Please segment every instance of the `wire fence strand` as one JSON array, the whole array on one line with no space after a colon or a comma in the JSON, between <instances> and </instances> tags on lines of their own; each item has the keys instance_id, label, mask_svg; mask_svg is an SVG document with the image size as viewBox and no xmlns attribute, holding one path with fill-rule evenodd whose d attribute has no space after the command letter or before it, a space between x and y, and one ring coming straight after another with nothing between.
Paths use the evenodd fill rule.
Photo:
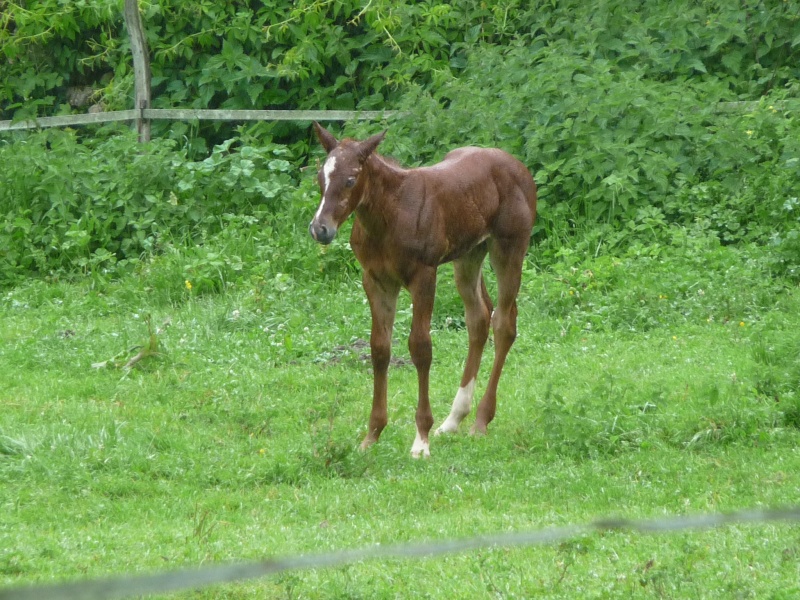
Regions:
<instances>
[{"instance_id":1,"label":"wire fence strand","mask_svg":"<svg viewBox=\"0 0 800 600\"><path fill-rule=\"evenodd\" d=\"M584 525L569 525L522 532L485 535L468 538L383 546L375 545L358 549L267 559L259 561L183 569L151 575L126 575L115 577L50 585L0 589L0 600L104 600L158 593L167 593L259 578L288 571L334 567L368 560L385 559L413 559L465 552L486 547L514 547L542 545L565 541L594 532L627 531L642 534L662 534L684 530L706 529L737 524L753 524L783 521L800 521L800 506L786 508L743 511L728 513L676 516L644 520L617 518L599 519Z\"/></svg>"}]
</instances>

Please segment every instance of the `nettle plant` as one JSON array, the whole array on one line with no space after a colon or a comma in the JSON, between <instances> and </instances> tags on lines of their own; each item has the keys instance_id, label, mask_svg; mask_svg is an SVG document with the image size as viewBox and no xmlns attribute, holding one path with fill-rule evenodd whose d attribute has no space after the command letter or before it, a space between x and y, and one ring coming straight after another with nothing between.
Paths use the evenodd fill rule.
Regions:
<instances>
[{"instance_id":1,"label":"nettle plant","mask_svg":"<svg viewBox=\"0 0 800 600\"><path fill-rule=\"evenodd\" d=\"M0 160L4 166L0 179L0 212L6 225L0 231L0 242L6 250L0 269L0 275L3 279L29 272L49 273L54 270L73 270L91 265L112 264L117 260L133 257L153 248L162 223L171 221L178 210L165 194L172 176L171 157L172 145L157 141L146 148L138 148L132 136L116 136L86 144L80 143L73 132L53 130L20 137L14 141L0 145Z\"/></svg>"},{"instance_id":2,"label":"nettle plant","mask_svg":"<svg viewBox=\"0 0 800 600\"><path fill-rule=\"evenodd\" d=\"M534 172L540 188L540 219L535 233L556 249L578 235L606 228L598 250L635 240L655 242L666 235L658 232L673 225L690 226L703 219L723 243L766 240L787 200L797 195L798 182L790 174L796 170L798 124L792 113L781 108L785 100L796 95L796 84L768 92L754 110L722 112L722 102L739 99L727 75L703 76L703 63L672 63L667 42L642 37L636 29L609 50L596 39L539 36L531 43L524 41L505 48L487 47L475 50L461 78L445 78L436 90L417 89L403 106L412 116L399 122L406 140L397 147L398 153L436 157L443 149L465 143L501 147L522 158Z\"/></svg>"},{"instance_id":3,"label":"nettle plant","mask_svg":"<svg viewBox=\"0 0 800 600\"><path fill-rule=\"evenodd\" d=\"M0 244L5 250L0 261L0 279L11 280L28 273L70 272L112 268L116 264L137 260L143 255L161 252L169 244L198 244L227 227L249 227L252 221L267 220L289 202L296 185L287 148L273 144L250 146L233 139L214 149L209 157L199 162L192 161L170 140L157 140L141 146L130 131L82 141L73 132L50 130L0 145L0 161L5 166L0 175L0 213L5 224L0 230ZM234 214L245 220L226 218Z\"/></svg>"}]
</instances>

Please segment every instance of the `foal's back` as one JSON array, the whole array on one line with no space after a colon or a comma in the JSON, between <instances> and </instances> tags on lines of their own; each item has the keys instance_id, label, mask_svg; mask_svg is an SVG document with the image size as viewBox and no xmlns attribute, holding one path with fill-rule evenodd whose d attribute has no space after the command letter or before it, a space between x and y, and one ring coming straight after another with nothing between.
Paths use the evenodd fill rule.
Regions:
<instances>
[{"instance_id":1,"label":"foal's back","mask_svg":"<svg viewBox=\"0 0 800 600\"><path fill-rule=\"evenodd\" d=\"M465 147L450 151L441 162L431 166L408 170L405 180L399 191L401 204L409 207L416 206L416 229L422 236L437 233L447 243L438 262L445 262L456 258L489 236L497 238L529 238L535 217L537 196L536 185L527 168L518 160L502 150L471 147Z\"/></svg>"}]
</instances>

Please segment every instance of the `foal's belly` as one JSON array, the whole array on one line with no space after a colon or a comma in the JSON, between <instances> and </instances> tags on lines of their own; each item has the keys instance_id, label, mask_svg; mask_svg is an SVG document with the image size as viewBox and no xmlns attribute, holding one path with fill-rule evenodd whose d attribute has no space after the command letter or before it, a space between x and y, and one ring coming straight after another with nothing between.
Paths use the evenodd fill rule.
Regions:
<instances>
[{"instance_id":1,"label":"foal's belly","mask_svg":"<svg viewBox=\"0 0 800 600\"><path fill-rule=\"evenodd\" d=\"M442 264L456 260L474 249L485 242L489 237L488 233L483 235L463 241L459 244L454 246L439 260L439 264Z\"/></svg>"}]
</instances>

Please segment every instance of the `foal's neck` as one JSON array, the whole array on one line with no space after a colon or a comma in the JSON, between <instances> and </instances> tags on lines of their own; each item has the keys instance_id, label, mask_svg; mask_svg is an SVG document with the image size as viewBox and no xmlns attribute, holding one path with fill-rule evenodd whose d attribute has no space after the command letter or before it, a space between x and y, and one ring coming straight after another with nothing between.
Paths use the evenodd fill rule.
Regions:
<instances>
[{"instance_id":1,"label":"foal's neck","mask_svg":"<svg viewBox=\"0 0 800 600\"><path fill-rule=\"evenodd\" d=\"M377 154L372 154L364 165L366 183L362 198L357 208L357 215L366 233L372 237L379 237L384 235L389 225L394 219L397 195L403 180L407 174L406 170Z\"/></svg>"}]
</instances>

